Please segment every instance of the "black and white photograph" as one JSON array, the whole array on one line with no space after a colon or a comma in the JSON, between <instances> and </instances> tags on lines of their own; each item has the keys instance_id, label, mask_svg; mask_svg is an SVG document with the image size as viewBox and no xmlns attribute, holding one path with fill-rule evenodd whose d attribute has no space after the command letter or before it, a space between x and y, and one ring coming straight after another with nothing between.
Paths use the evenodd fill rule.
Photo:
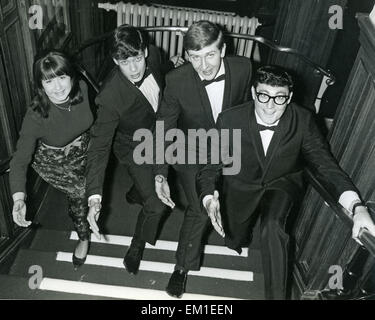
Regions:
<instances>
[{"instance_id":1,"label":"black and white photograph","mask_svg":"<svg viewBox=\"0 0 375 320\"><path fill-rule=\"evenodd\" d=\"M0 0L0 300L107 300L115 300L128 305L128 316L135 319L189 319L194 317L235 319L255 301L288 300L375 300L375 0L170 0Z\"/></svg>"}]
</instances>

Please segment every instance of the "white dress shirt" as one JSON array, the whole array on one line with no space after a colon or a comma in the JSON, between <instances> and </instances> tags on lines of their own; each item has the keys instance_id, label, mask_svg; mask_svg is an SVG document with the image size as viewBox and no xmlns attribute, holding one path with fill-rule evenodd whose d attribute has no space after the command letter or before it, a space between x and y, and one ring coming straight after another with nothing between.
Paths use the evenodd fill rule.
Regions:
<instances>
[{"instance_id":1,"label":"white dress shirt","mask_svg":"<svg viewBox=\"0 0 375 320\"><path fill-rule=\"evenodd\" d=\"M157 112L159 99L160 89L153 75L151 73L143 82L139 88L139 89L149 102L153 108L155 112Z\"/></svg>"},{"instance_id":2,"label":"white dress shirt","mask_svg":"<svg viewBox=\"0 0 375 320\"><path fill-rule=\"evenodd\" d=\"M225 80L221 80L223 81L214 82L206 86L205 87L210 103L213 117L216 123L218 116L222 110L223 101L225 84ZM225 74L225 68L224 63L222 58L221 63L221 65L215 77L216 78L220 76L221 75ZM200 76L199 76L201 80L205 79Z\"/></svg>"}]
</instances>

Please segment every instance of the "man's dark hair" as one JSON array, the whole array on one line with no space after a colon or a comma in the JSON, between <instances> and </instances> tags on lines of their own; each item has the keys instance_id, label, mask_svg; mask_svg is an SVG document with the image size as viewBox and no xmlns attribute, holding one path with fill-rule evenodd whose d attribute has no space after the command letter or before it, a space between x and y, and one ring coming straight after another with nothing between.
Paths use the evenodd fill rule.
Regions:
<instances>
[{"instance_id":1,"label":"man's dark hair","mask_svg":"<svg viewBox=\"0 0 375 320\"><path fill-rule=\"evenodd\" d=\"M147 42L145 37L140 30L132 26L125 25L121 25L115 30L112 38L111 51L111 55L113 59L120 60L125 60L130 57L139 55L139 54L144 52L147 46Z\"/></svg>"},{"instance_id":2,"label":"man's dark hair","mask_svg":"<svg viewBox=\"0 0 375 320\"><path fill-rule=\"evenodd\" d=\"M272 65L268 66L265 66L258 68L255 75L253 84L255 89L259 83L266 84L272 86L288 87L290 92L292 92L294 84L291 76L284 68L277 66Z\"/></svg>"},{"instance_id":3,"label":"man's dark hair","mask_svg":"<svg viewBox=\"0 0 375 320\"><path fill-rule=\"evenodd\" d=\"M197 51L203 48L212 44L218 40L218 44L217 46L220 51L223 47L224 41L223 33L221 29L218 25L206 20L200 20L200 21L193 23L189 28L187 32L184 37L184 46L185 50L192 50Z\"/></svg>"}]
</instances>

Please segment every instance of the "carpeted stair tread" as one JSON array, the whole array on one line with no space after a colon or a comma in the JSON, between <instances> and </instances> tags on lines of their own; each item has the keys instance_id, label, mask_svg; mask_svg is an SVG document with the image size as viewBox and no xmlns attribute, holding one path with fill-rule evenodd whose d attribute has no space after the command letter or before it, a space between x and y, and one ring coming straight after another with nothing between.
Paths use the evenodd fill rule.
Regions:
<instances>
[{"instance_id":1,"label":"carpeted stair tread","mask_svg":"<svg viewBox=\"0 0 375 320\"><path fill-rule=\"evenodd\" d=\"M215 254L204 254L202 262L203 262L202 266L211 267L215 267L219 266L224 269L243 270L245 271L250 270L261 274L262 270L260 250L250 250L249 254L249 258L238 256L223 256ZM60 251L69 252L73 252L76 245L76 240L69 240L71 232L46 229L41 228L37 232L32 243L30 248L41 251L48 251L55 252ZM93 255L107 256L123 258L128 248L127 246L92 242L90 246L90 254ZM175 252L173 251L145 248L143 260L165 262L175 264Z\"/></svg>"},{"instance_id":2,"label":"carpeted stair tread","mask_svg":"<svg viewBox=\"0 0 375 320\"><path fill-rule=\"evenodd\" d=\"M56 261L56 253L21 249L9 274L25 277L29 276L28 271L31 265L38 265L42 267L44 277L88 282L93 283L160 290L164 290L169 278L170 274L166 273L147 271L141 271L135 276L128 274L124 268L117 268L105 266L90 265L86 264L76 271L70 262ZM263 274L254 274L254 281L239 281L224 279L211 278L189 275L186 287L187 292L210 295L246 299L263 299Z\"/></svg>"},{"instance_id":3,"label":"carpeted stair tread","mask_svg":"<svg viewBox=\"0 0 375 320\"><path fill-rule=\"evenodd\" d=\"M69 293L65 293L50 291L36 289L34 290L29 288L29 278L11 275L0 275L0 299L4 299L41 300L84 300L111 299L111 298L95 296Z\"/></svg>"}]
</instances>

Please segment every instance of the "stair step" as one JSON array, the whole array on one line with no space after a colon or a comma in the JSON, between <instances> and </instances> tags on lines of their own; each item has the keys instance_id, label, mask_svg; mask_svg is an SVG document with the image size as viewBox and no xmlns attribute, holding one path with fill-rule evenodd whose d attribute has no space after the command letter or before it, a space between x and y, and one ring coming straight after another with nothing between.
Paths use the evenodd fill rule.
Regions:
<instances>
[{"instance_id":1,"label":"stair step","mask_svg":"<svg viewBox=\"0 0 375 320\"><path fill-rule=\"evenodd\" d=\"M38 265L42 267L44 277L75 281L117 286L164 291L167 283L169 279L170 273L140 270L137 276L129 275L124 268L119 268L106 266L85 264L75 272L71 262L56 261L56 252L44 252L36 250L30 250L21 249L9 274L25 277L29 276L28 271L31 265ZM186 286L186 292L196 294L223 297L245 299L263 299L263 274L254 273L253 277L253 281L244 281L210 278L193 275L189 275Z\"/></svg>"},{"instance_id":2,"label":"stair step","mask_svg":"<svg viewBox=\"0 0 375 320\"><path fill-rule=\"evenodd\" d=\"M175 300L175 298L170 297L164 290L146 289L130 287L108 285L93 283L72 281L59 279L44 278L40 285L40 289L43 290L63 292L72 292L81 294L98 295L105 297L109 297L122 299L143 300ZM225 297L197 294L185 293L181 300L237 300L239 299Z\"/></svg>"},{"instance_id":3,"label":"stair step","mask_svg":"<svg viewBox=\"0 0 375 320\"><path fill-rule=\"evenodd\" d=\"M214 246L210 245L205 248L205 255L203 256L202 267L214 267L220 265L220 267L225 269L242 270L246 271L251 270L258 273L262 272L261 258L259 250L249 250L249 259L247 256L247 248L243 250L243 254L240 256L234 251L221 246ZM78 238L75 232L62 231L39 229L30 248L41 251L50 251L55 252L59 251L68 252L73 252ZM108 256L112 257L123 258L130 243L131 238L124 236L113 236L107 235L108 243L103 238L100 243L93 235L90 247L90 255ZM143 260L171 263L175 264L175 250L178 242L159 240L155 246L147 245L143 256ZM215 252L215 254L210 253Z\"/></svg>"},{"instance_id":4,"label":"stair step","mask_svg":"<svg viewBox=\"0 0 375 320\"><path fill-rule=\"evenodd\" d=\"M104 296L98 296L90 294L75 294L67 292L60 292L48 291L36 289L34 290L29 288L29 278L16 276L12 275L6 275L0 274L0 299L16 299L49 300L85 300L108 299L114 299Z\"/></svg>"}]
</instances>

